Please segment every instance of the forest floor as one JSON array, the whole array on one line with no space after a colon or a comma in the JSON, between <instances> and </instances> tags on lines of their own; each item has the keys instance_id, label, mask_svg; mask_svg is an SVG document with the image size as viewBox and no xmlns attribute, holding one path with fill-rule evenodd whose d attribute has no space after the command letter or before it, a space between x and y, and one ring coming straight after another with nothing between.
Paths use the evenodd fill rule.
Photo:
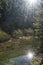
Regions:
<instances>
[{"instance_id":1,"label":"forest floor","mask_svg":"<svg viewBox=\"0 0 43 65\"><path fill-rule=\"evenodd\" d=\"M20 33L20 31L19 34L18 33L16 33L18 38L13 38L11 36L1 30L0 30L0 39L2 42L0 42L0 65L5 65L5 63L7 63L10 58L14 58L22 55L26 55L29 51L34 51L36 53L37 49L39 48L40 45L39 40L37 39L37 37L35 39L34 36L32 35L32 31L29 30L26 30L31 33L31 35L28 35L28 36L19 36ZM41 59L41 57L40 57L41 55L38 55L32 63L32 65L39 65L39 63ZM2 41L2 40L5 40L5 41ZM15 31L18 32L18 31ZM6 40L7 39L7 40Z\"/></svg>"},{"instance_id":2,"label":"forest floor","mask_svg":"<svg viewBox=\"0 0 43 65\"><path fill-rule=\"evenodd\" d=\"M34 51L35 52L39 44L36 44L39 42L35 40L33 40L32 36L29 37L22 37L21 39L21 37L18 39L14 39L12 38L8 41L1 43L0 44L0 65L4 65L8 60L9 59L15 57L16 57L27 54L29 50ZM38 64L40 60L38 59L41 59L40 56L38 57L36 57L36 59L33 63L32 65L40 65ZM36 63L36 61L37 61L37 62Z\"/></svg>"}]
</instances>

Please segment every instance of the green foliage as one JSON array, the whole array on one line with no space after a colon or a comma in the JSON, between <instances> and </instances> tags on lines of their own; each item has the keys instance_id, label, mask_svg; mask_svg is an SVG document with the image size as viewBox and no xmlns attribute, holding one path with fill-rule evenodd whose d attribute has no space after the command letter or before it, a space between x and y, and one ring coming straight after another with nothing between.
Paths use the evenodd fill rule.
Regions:
<instances>
[{"instance_id":1,"label":"green foliage","mask_svg":"<svg viewBox=\"0 0 43 65\"><path fill-rule=\"evenodd\" d=\"M33 23L34 28L38 29L38 27L39 29L41 25L40 22L37 22Z\"/></svg>"},{"instance_id":2,"label":"green foliage","mask_svg":"<svg viewBox=\"0 0 43 65\"><path fill-rule=\"evenodd\" d=\"M0 42L6 41L10 39L10 35L1 30L0 31Z\"/></svg>"},{"instance_id":3,"label":"green foliage","mask_svg":"<svg viewBox=\"0 0 43 65\"><path fill-rule=\"evenodd\" d=\"M42 41L43 37L43 4L42 6L43 2L42 0L41 0L40 5L38 7L37 11L35 11L35 15L37 16L34 17L36 21L37 22L33 23L34 31L34 37L35 35L38 36L40 44L40 50L38 51L43 52L43 39Z\"/></svg>"},{"instance_id":4,"label":"green foliage","mask_svg":"<svg viewBox=\"0 0 43 65\"><path fill-rule=\"evenodd\" d=\"M29 36L33 35L33 30L30 28L26 29L24 29L23 32L24 37L25 36Z\"/></svg>"},{"instance_id":5,"label":"green foliage","mask_svg":"<svg viewBox=\"0 0 43 65\"><path fill-rule=\"evenodd\" d=\"M22 35L22 30L18 29L19 30L14 30L12 34L14 38L18 38L22 36L23 34Z\"/></svg>"}]
</instances>

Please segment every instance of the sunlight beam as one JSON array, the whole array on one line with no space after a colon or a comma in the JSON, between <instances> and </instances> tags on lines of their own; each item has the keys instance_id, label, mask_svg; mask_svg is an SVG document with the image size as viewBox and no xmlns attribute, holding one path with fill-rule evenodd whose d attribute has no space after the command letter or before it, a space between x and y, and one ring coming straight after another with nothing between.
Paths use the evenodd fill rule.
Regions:
<instances>
[{"instance_id":1,"label":"sunlight beam","mask_svg":"<svg viewBox=\"0 0 43 65\"><path fill-rule=\"evenodd\" d=\"M37 0L25 0L28 4L33 5L37 4Z\"/></svg>"}]
</instances>

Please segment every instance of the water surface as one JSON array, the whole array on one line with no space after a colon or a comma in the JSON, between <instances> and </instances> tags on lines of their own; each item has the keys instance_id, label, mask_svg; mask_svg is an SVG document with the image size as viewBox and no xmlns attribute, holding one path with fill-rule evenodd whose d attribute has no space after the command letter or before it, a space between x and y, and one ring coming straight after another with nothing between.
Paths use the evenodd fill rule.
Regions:
<instances>
[{"instance_id":1,"label":"water surface","mask_svg":"<svg viewBox=\"0 0 43 65\"><path fill-rule=\"evenodd\" d=\"M28 55L24 55L22 56L21 56L14 58L9 59L9 62L4 65L30 65L32 61L32 59L30 59L26 56Z\"/></svg>"}]
</instances>

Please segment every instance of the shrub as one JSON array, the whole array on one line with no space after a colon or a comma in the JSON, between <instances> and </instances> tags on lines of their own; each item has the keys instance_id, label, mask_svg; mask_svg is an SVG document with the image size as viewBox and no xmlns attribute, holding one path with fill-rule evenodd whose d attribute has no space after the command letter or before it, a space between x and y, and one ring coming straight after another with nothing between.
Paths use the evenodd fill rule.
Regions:
<instances>
[{"instance_id":1,"label":"shrub","mask_svg":"<svg viewBox=\"0 0 43 65\"><path fill-rule=\"evenodd\" d=\"M18 37L22 36L22 32L19 28L18 30L14 30L12 34L14 38L20 38Z\"/></svg>"},{"instance_id":2,"label":"shrub","mask_svg":"<svg viewBox=\"0 0 43 65\"><path fill-rule=\"evenodd\" d=\"M0 42L7 41L9 38L10 40L10 35L9 35L5 32L1 30L0 31Z\"/></svg>"}]
</instances>

